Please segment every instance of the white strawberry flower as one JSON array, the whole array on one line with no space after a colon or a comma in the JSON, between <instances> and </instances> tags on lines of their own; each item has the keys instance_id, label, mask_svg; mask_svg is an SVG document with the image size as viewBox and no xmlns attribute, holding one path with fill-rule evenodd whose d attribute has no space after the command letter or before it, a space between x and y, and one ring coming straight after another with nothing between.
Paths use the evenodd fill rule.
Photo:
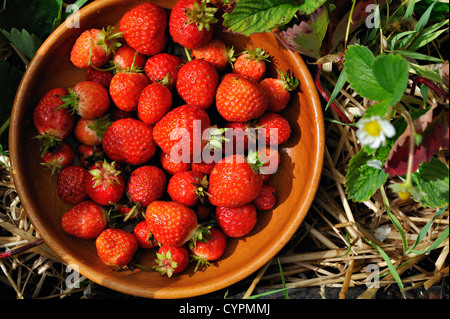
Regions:
<instances>
[{"instance_id":1,"label":"white strawberry flower","mask_svg":"<svg viewBox=\"0 0 450 319\"><path fill-rule=\"evenodd\" d=\"M386 145L386 138L390 138L394 136L396 132L394 126L387 120L383 119L378 115L367 118L363 118L356 124L358 128L356 135L363 146L367 145L373 149L377 149L382 145Z\"/></svg>"}]
</instances>

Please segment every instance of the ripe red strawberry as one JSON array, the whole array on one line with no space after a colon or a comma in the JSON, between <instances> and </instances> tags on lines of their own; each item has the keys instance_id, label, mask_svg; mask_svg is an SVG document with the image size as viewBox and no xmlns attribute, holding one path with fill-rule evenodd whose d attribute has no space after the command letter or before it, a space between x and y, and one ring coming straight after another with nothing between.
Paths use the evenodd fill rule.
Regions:
<instances>
[{"instance_id":1,"label":"ripe red strawberry","mask_svg":"<svg viewBox=\"0 0 450 319\"><path fill-rule=\"evenodd\" d=\"M261 86L268 92L269 100L268 111L277 112L281 111L286 107L289 102L291 97L290 92L294 91L299 85L299 81L294 77L287 72L284 74L278 70L280 78L265 78L260 81Z\"/></svg>"},{"instance_id":2,"label":"ripe red strawberry","mask_svg":"<svg viewBox=\"0 0 450 319\"><path fill-rule=\"evenodd\" d=\"M193 237L197 229L197 220L195 212L190 208L185 205L171 201L154 201L147 207L145 216L149 229L157 241L163 245L166 245L172 247L178 247L183 245Z\"/></svg>"},{"instance_id":3,"label":"ripe red strawberry","mask_svg":"<svg viewBox=\"0 0 450 319\"><path fill-rule=\"evenodd\" d=\"M118 120L112 123L105 132L102 143L105 154L112 160L121 163L127 163L133 165L139 165L143 164L152 158L156 151L157 146L153 139L153 128L136 119L128 118Z\"/></svg>"},{"instance_id":4,"label":"ripe red strawberry","mask_svg":"<svg viewBox=\"0 0 450 319\"><path fill-rule=\"evenodd\" d=\"M199 203L204 198L208 183L206 178L202 173L191 171L186 171L177 173L171 177L168 183L167 187L167 191L172 200L183 204L187 206L192 207Z\"/></svg>"},{"instance_id":5,"label":"ripe red strawberry","mask_svg":"<svg viewBox=\"0 0 450 319\"><path fill-rule=\"evenodd\" d=\"M179 0L172 9L169 20L169 31L173 41L188 49L193 49L202 46L211 40L213 35L214 25L218 20L213 16L217 9L207 6L207 0Z\"/></svg>"},{"instance_id":6,"label":"ripe red strawberry","mask_svg":"<svg viewBox=\"0 0 450 319\"><path fill-rule=\"evenodd\" d=\"M86 183L89 174L87 169L80 166L74 165L69 165L61 170L58 176L57 181L57 193L61 200L66 203L71 205L75 205L79 203L88 199L88 195L86 189Z\"/></svg>"},{"instance_id":7,"label":"ripe red strawberry","mask_svg":"<svg viewBox=\"0 0 450 319\"><path fill-rule=\"evenodd\" d=\"M264 164L259 168L259 172L263 178L263 182L266 182L278 169L280 161L280 155L278 151L277 147L271 147L268 145L266 145L265 151L259 151L258 156L258 161Z\"/></svg>"},{"instance_id":8,"label":"ripe red strawberry","mask_svg":"<svg viewBox=\"0 0 450 319\"><path fill-rule=\"evenodd\" d=\"M99 145L92 146L90 145L80 144L77 149L77 153L81 164L84 168L90 168L94 163L105 160L104 159L104 154L103 149L101 144Z\"/></svg>"},{"instance_id":9,"label":"ripe red strawberry","mask_svg":"<svg viewBox=\"0 0 450 319\"><path fill-rule=\"evenodd\" d=\"M165 153L170 155L176 161L181 161L185 163L191 162L191 159L197 154L193 154L194 150L194 136L198 136L202 137L203 131L210 127L210 121L208 113L202 108L198 106L186 104L175 108L169 112L159 121L154 125L153 136L156 143ZM197 150L201 151L206 143L206 139L199 142Z\"/></svg>"},{"instance_id":10,"label":"ripe red strawberry","mask_svg":"<svg viewBox=\"0 0 450 319\"><path fill-rule=\"evenodd\" d=\"M267 54L260 48L253 49L253 47L243 52L243 54L239 55L234 63L233 72L239 74L247 76L252 78L258 82L262 80L266 72L266 61L270 62L269 61L269 55Z\"/></svg>"},{"instance_id":11,"label":"ripe red strawberry","mask_svg":"<svg viewBox=\"0 0 450 319\"><path fill-rule=\"evenodd\" d=\"M91 119L103 116L108 110L110 106L110 98L107 89L97 82L89 81L83 81L78 83L72 88L68 90L69 94L62 97L62 99L65 103L60 107L65 107L77 113L81 118Z\"/></svg>"},{"instance_id":12,"label":"ripe red strawberry","mask_svg":"<svg viewBox=\"0 0 450 319\"><path fill-rule=\"evenodd\" d=\"M149 81L145 74L132 71L124 71L115 74L112 79L110 84L109 91L111 97L116 106L120 109L127 112L131 111L135 111L137 108L140 94L149 83Z\"/></svg>"},{"instance_id":13,"label":"ripe red strawberry","mask_svg":"<svg viewBox=\"0 0 450 319\"><path fill-rule=\"evenodd\" d=\"M84 31L77 39L71 51L70 58L71 62L78 68L89 69L95 67L99 68L107 63L115 51L116 48L120 46L118 39L121 35L120 33L114 33L114 27L109 26L107 29L92 29Z\"/></svg>"},{"instance_id":14,"label":"ripe red strawberry","mask_svg":"<svg viewBox=\"0 0 450 319\"><path fill-rule=\"evenodd\" d=\"M250 233L250 232L254 227L257 221L257 214L256 209L253 203L248 203L242 206L234 207L227 207L221 206L216 208L216 216L217 222L224 234L230 237L236 238L244 236Z\"/></svg>"},{"instance_id":15,"label":"ripe red strawberry","mask_svg":"<svg viewBox=\"0 0 450 319\"><path fill-rule=\"evenodd\" d=\"M275 187L271 185L267 184L264 184L262 188L261 192L258 196L253 202L257 210L268 210L272 209L275 205L277 200L276 191Z\"/></svg>"},{"instance_id":16,"label":"ripe red strawberry","mask_svg":"<svg viewBox=\"0 0 450 319\"><path fill-rule=\"evenodd\" d=\"M146 124L150 125L154 125L158 121L171 109L172 103L172 94L170 90L162 84L158 83L153 83L145 87L140 96L138 101L137 112L137 116L140 120Z\"/></svg>"},{"instance_id":17,"label":"ripe red strawberry","mask_svg":"<svg viewBox=\"0 0 450 319\"><path fill-rule=\"evenodd\" d=\"M104 116L104 117L92 119L79 118L75 126L74 130L74 134L78 141L86 145L94 146L95 145L100 145L102 141L104 133L109 125L112 123L109 119L109 116Z\"/></svg>"},{"instance_id":18,"label":"ripe red strawberry","mask_svg":"<svg viewBox=\"0 0 450 319\"><path fill-rule=\"evenodd\" d=\"M137 168L132 172L128 180L126 191L127 193L135 204L140 203L141 207L146 207L153 201L161 199L166 189L167 183L167 179L163 170L158 167L150 165L145 165Z\"/></svg>"},{"instance_id":19,"label":"ripe red strawberry","mask_svg":"<svg viewBox=\"0 0 450 319\"><path fill-rule=\"evenodd\" d=\"M69 93L65 88L55 88L46 92L37 105L33 113L33 123L38 132L43 138L45 135L47 140L52 137L61 140L67 138L72 131L75 123L75 117L68 109L60 108L64 103L61 98ZM51 145L47 145L48 148Z\"/></svg>"},{"instance_id":20,"label":"ripe red strawberry","mask_svg":"<svg viewBox=\"0 0 450 319\"><path fill-rule=\"evenodd\" d=\"M199 266L203 266L208 267L211 265L211 261L214 261L220 258L223 254L225 252L227 241L226 237L223 232L216 228L210 228L209 233L205 237L206 241L196 241L195 245L191 246L191 252L193 260L197 262L194 272L196 272Z\"/></svg>"},{"instance_id":21,"label":"ripe red strawberry","mask_svg":"<svg viewBox=\"0 0 450 319\"><path fill-rule=\"evenodd\" d=\"M123 111L113 104L110 110L110 112L111 120L115 121L119 119L130 118L136 118L136 112L134 111Z\"/></svg>"},{"instance_id":22,"label":"ripe red strawberry","mask_svg":"<svg viewBox=\"0 0 450 319\"><path fill-rule=\"evenodd\" d=\"M92 201L88 200L76 205L66 212L63 215L61 219L61 225L64 231L79 238L86 239L94 239L104 230L107 225L106 214L106 209L101 205Z\"/></svg>"},{"instance_id":23,"label":"ripe red strawberry","mask_svg":"<svg viewBox=\"0 0 450 319\"><path fill-rule=\"evenodd\" d=\"M227 155L233 153L238 153L243 154L249 147L250 143L254 144L256 140L255 130L252 130L254 125L250 122L242 123L244 122L228 122L224 127L228 130L225 133L225 137L226 139L223 144L222 149Z\"/></svg>"},{"instance_id":24,"label":"ripe red strawberry","mask_svg":"<svg viewBox=\"0 0 450 319\"><path fill-rule=\"evenodd\" d=\"M105 264L118 267L123 267L129 264L132 260L139 246L137 240L133 234L124 230L116 228L107 228L98 236L95 243L98 255Z\"/></svg>"},{"instance_id":25,"label":"ripe red strawberry","mask_svg":"<svg viewBox=\"0 0 450 319\"><path fill-rule=\"evenodd\" d=\"M209 42L202 46L196 49L192 49L191 55L197 59L202 59L207 61L211 63L216 69L218 73L222 73L225 69L228 64L232 64L235 60L234 55L234 49L232 48L228 49L224 42L217 38L212 38Z\"/></svg>"},{"instance_id":26,"label":"ripe red strawberry","mask_svg":"<svg viewBox=\"0 0 450 319\"><path fill-rule=\"evenodd\" d=\"M157 265L154 269L159 272L163 275L165 275L169 278L174 274L179 273L183 271L188 267L189 263L189 252L185 246L175 247L170 247L163 244L159 249L157 253L157 260L156 258Z\"/></svg>"},{"instance_id":27,"label":"ripe red strawberry","mask_svg":"<svg viewBox=\"0 0 450 319\"><path fill-rule=\"evenodd\" d=\"M134 49L127 45L123 45L118 49L112 58L113 63L117 71L118 70L125 70L134 68L137 69L143 69L146 62L145 56L138 52Z\"/></svg>"},{"instance_id":28,"label":"ripe red strawberry","mask_svg":"<svg viewBox=\"0 0 450 319\"><path fill-rule=\"evenodd\" d=\"M148 228L147 222L145 220L140 222L134 227L133 233L138 241L139 247L145 249L149 249L157 246L158 245L156 241L151 233Z\"/></svg>"},{"instance_id":29,"label":"ripe red strawberry","mask_svg":"<svg viewBox=\"0 0 450 319\"><path fill-rule=\"evenodd\" d=\"M192 171L197 172L199 172L205 175L209 175L215 165L215 163L214 161L208 162L206 162L202 160L200 163L194 162L191 165L191 167Z\"/></svg>"},{"instance_id":30,"label":"ripe red strawberry","mask_svg":"<svg viewBox=\"0 0 450 319\"><path fill-rule=\"evenodd\" d=\"M283 116L278 113L270 112L265 112L257 121L257 126L261 127L265 129L266 145L278 145L284 143L289 139L291 132L291 128L289 123Z\"/></svg>"},{"instance_id":31,"label":"ripe red strawberry","mask_svg":"<svg viewBox=\"0 0 450 319\"><path fill-rule=\"evenodd\" d=\"M178 73L176 88L179 95L187 104L194 104L206 109L210 107L214 101L216 88L217 88L219 81L218 73L212 64L205 60L199 59L195 59L188 62L181 67Z\"/></svg>"},{"instance_id":32,"label":"ripe red strawberry","mask_svg":"<svg viewBox=\"0 0 450 319\"><path fill-rule=\"evenodd\" d=\"M209 200L213 205L218 206L237 207L253 201L257 197L261 190L262 186L262 177L258 172L258 168L256 164L251 165L243 155L239 154L235 154L226 157L216 163L209 177L209 186L208 188Z\"/></svg>"},{"instance_id":33,"label":"ripe red strawberry","mask_svg":"<svg viewBox=\"0 0 450 319\"><path fill-rule=\"evenodd\" d=\"M266 93L259 83L242 75L229 73L224 76L217 89L216 94L216 102L217 110L223 118L229 122L246 122L259 117L266 111L268 104L268 98Z\"/></svg>"},{"instance_id":34,"label":"ripe red strawberry","mask_svg":"<svg viewBox=\"0 0 450 319\"><path fill-rule=\"evenodd\" d=\"M165 30L167 26L167 14L164 9L157 5L152 3L146 3L139 5L124 14L120 21L120 29L127 44L140 53L144 55L155 55L163 50L167 42L167 38Z\"/></svg>"},{"instance_id":35,"label":"ripe red strawberry","mask_svg":"<svg viewBox=\"0 0 450 319\"><path fill-rule=\"evenodd\" d=\"M89 172L91 176L88 177L86 183L86 190L90 198L96 202L103 205L109 205L118 202L122 197L125 191L126 183L123 174L116 166L116 162L108 163L105 159L104 161L95 163L91 168Z\"/></svg>"},{"instance_id":36,"label":"ripe red strawberry","mask_svg":"<svg viewBox=\"0 0 450 319\"><path fill-rule=\"evenodd\" d=\"M88 69L87 71L85 80L88 81L96 82L100 84L106 88L108 90L109 90L109 86L112 78L114 74L112 72L108 71L104 71L93 69Z\"/></svg>"},{"instance_id":37,"label":"ripe red strawberry","mask_svg":"<svg viewBox=\"0 0 450 319\"><path fill-rule=\"evenodd\" d=\"M47 168L51 171L51 176L53 176L55 172L59 172L65 167L71 165L74 159L74 151L71 145L65 142L62 142L56 146L56 149L50 149L46 151L43 155L41 165Z\"/></svg>"},{"instance_id":38,"label":"ripe red strawberry","mask_svg":"<svg viewBox=\"0 0 450 319\"><path fill-rule=\"evenodd\" d=\"M175 86L179 69L182 65L182 62L179 57L171 54L165 53L160 53L155 55L148 58L145 64L144 70L151 83L157 82L167 86L171 91Z\"/></svg>"},{"instance_id":39,"label":"ripe red strawberry","mask_svg":"<svg viewBox=\"0 0 450 319\"><path fill-rule=\"evenodd\" d=\"M174 161L170 156L170 155L163 152L160 152L160 162L162 167L168 174L173 175L179 172L187 171L191 169L191 163L189 162L185 163L181 161L177 162Z\"/></svg>"}]
</instances>

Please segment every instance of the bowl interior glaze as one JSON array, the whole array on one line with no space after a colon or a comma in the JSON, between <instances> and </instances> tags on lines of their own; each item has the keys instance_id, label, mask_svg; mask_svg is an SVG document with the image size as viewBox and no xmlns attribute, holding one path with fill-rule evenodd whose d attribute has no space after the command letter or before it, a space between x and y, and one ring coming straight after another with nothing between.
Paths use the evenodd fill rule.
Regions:
<instances>
[{"instance_id":1,"label":"bowl interior glaze","mask_svg":"<svg viewBox=\"0 0 450 319\"><path fill-rule=\"evenodd\" d=\"M203 271L193 272L193 265L185 272L171 278L161 277L158 273L140 270L117 272L102 263L97 256L94 241L77 239L65 233L60 226L60 220L63 213L71 207L59 200L56 190L56 177L49 181L49 173L39 165L39 143L33 138L37 133L33 126L32 115L36 104L46 91L55 87L69 87L84 79L86 71L75 68L69 60L70 50L77 37L87 28L100 28L110 25L116 25L126 11L145 1L97 0L78 11L79 28L72 28L64 23L53 32L38 51L24 75L17 93L11 117L9 140L10 155L14 181L22 204L32 223L46 243L64 262L77 268L82 275L103 286L131 295L154 298L183 298L206 294L226 287L247 277L264 265L281 250L298 228L308 211L318 187L322 168L324 144L324 127L320 101L313 81L307 67L299 54L289 50L272 34L257 34L247 37L225 33L217 28L216 36L221 38L228 44L234 44L237 53L249 46L260 47L270 54L273 64L268 71L269 75L276 76L276 67L283 71L291 70L300 82L299 89L293 93L290 104L282 113L289 121L292 127L291 139L280 148L281 160L279 169L269 182L277 188L278 202L273 210L259 213L257 225L249 235L239 239L229 239L225 255L211 267ZM141 264L149 266L154 264L155 255L153 251L137 253ZM168 10L177 2L172 1L151 1Z\"/></svg>"}]
</instances>

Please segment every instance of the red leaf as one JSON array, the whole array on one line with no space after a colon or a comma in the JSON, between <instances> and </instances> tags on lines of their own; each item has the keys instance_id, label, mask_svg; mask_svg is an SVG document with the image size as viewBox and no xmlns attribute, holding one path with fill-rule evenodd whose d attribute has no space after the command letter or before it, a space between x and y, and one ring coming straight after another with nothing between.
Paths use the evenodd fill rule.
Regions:
<instances>
[{"instance_id":1,"label":"red leaf","mask_svg":"<svg viewBox=\"0 0 450 319\"><path fill-rule=\"evenodd\" d=\"M412 172L415 172L423 161L429 162L434 154L438 152L441 147L445 148L449 148L449 110L445 109L432 107L429 111L418 118L414 120L414 124L416 132L422 134L423 139L421 144L414 147L413 163ZM397 176L406 175L408 163L410 136L408 128L397 140L394 144L392 148L385 164L385 172L392 176Z\"/></svg>"}]
</instances>

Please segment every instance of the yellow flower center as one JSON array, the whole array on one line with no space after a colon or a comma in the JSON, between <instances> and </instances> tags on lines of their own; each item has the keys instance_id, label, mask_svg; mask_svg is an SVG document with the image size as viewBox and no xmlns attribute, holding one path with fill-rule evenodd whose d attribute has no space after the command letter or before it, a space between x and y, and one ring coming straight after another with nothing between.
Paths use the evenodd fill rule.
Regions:
<instances>
[{"instance_id":1,"label":"yellow flower center","mask_svg":"<svg viewBox=\"0 0 450 319\"><path fill-rule=\"evenodd\" d=\"M378 121L376 119L365 124L364 130L370 135L373 136L379 136L382 129Z\"/></svg>"}]
</instances>

